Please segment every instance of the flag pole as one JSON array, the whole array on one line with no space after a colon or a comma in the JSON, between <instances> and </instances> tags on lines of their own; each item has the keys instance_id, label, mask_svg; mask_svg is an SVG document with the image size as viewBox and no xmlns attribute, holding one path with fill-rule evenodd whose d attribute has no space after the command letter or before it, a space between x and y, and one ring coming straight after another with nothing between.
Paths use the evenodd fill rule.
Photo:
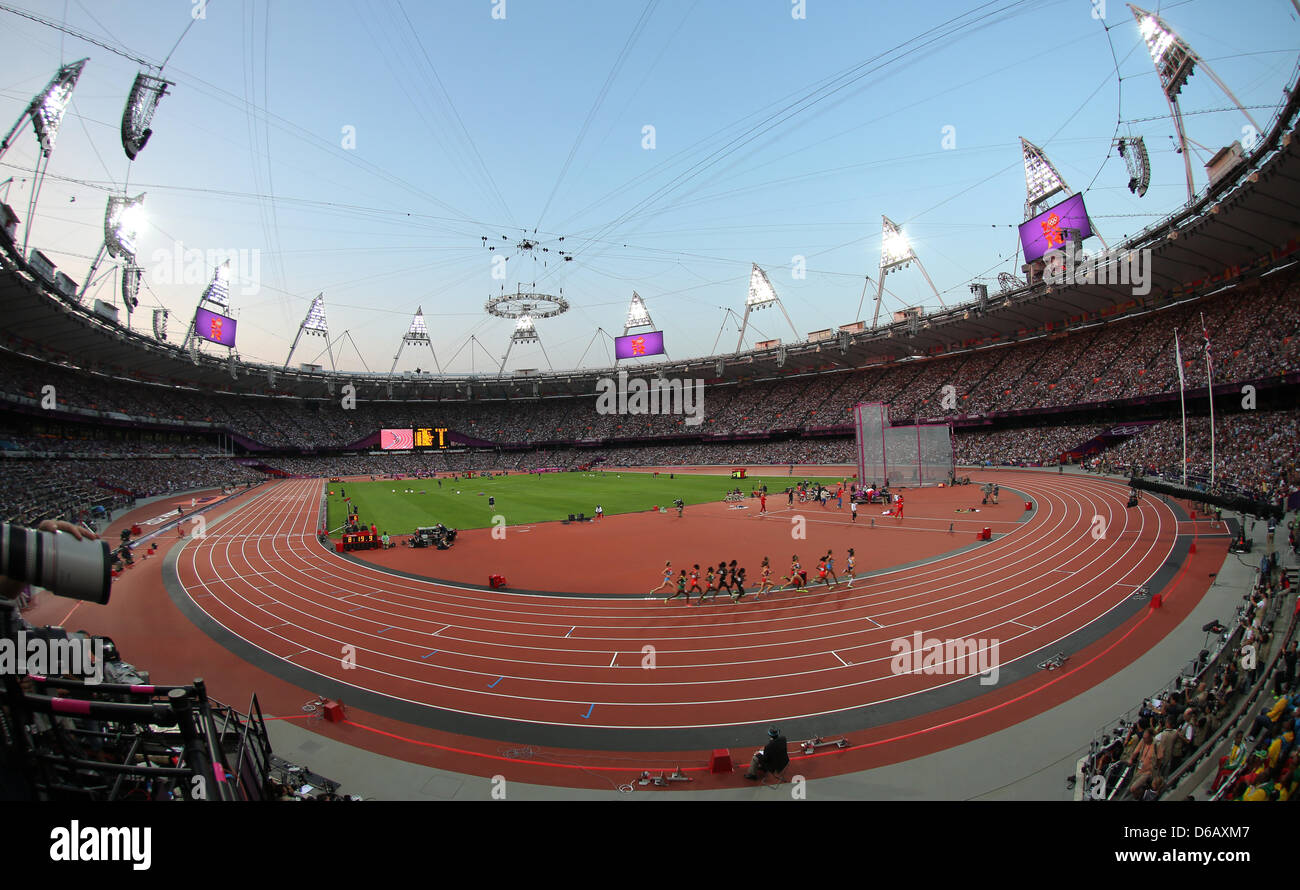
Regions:
<instances>
[{"instance_id":1,"label":"flag pole","mask_svg":"<svg viewBox=\"0 0 1300 890\"><path fill-rule=\"evenodd\" d=\"M1207 385L1209 400L1210 422L1211 455L1210 472L1210 490L1214 492L1215 482L1215 428L1213 398L1212 359L1210 351L1210 343L1202 312L1201 317L1205 345L1207 376Z\"/></svg>"},{"instance_id":2,"label":"flag pole","mask_svg":"<svg viewBox=\"0 0 1300 890\"><path fill-rule=\"evenodd\" d=\"M1180 402L1182 421L1182 439L1183 449L1182 470L1183 486L1187 487L1187 424L1185 406L1185 381L1178 334L1175 328L1175 351L1176 361L1180 383Z\"/></svg>"}]
</instances>

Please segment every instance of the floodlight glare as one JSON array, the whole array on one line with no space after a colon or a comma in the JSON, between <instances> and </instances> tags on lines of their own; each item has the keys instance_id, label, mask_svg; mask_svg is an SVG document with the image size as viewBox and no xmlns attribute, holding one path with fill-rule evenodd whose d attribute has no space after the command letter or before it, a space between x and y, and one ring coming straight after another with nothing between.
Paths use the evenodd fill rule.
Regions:
<instances>
[{"instance_id":1,"label":"floodlight glare","mask_svg":"<svg viewBox=\"0 0 1300 890\"><path fill-rule=\"evenodd\" d=\"M42 157L48 159L52 153L63 116L83 67L88 59L83 59L60 68L41 92L35 95L21 116L0 142L0 155L7 151L16 135L28 120L32 124L41 148Z\"/></svg>"},{"instance_id":2,"label":"floodlight glare","mask_svg":"<svg viewBox=\"0 0 1300 890\"><path fill-rule=\"evenodd\" d=\"M1158 16L1129 4L1138 26L1139 32L1147 46L1154 65L1160 77L1162 88L1170 101L1176 96L1193 72L1198 58L1188 45Z\"/></svg>"},{"instance_id":3,"label":"floodlight glare","mask_svg":"<svg viewBox=\"0 0 1300 890\"><path fill-rule=\"evenodd\" d=\"M47 157L52 153L60 125L78 78L87 58L62 68L43 93L33 100L30 111L32 122L43 152Z\"/></svg>"},{"instance_id":4,"label":"floodlight glare","mask_svg":"<svg viewBox=\"0 0 1300 890\"><path fill-rule=\"evenodd\" d=\"M751 278L746 303L747 311L765 308L778 301L778 297L765 272L755 264L752 264Z\"/></svg>"},{"instance_id":5,"label":"floodlight glare","mask_svg":"<svg viewBox=\"0 0 1300 890\"><path fill-rule=\"evenodd\" d=\"M900 228L886 217L883 217L880 269L885 270L901 266L915 257L908 240Z\"/></svg>"},{"instance_id":6,"label":"floodlight glare","mask_svg":"<svg viewBox=\"0 0 1300 890\"><path fill-rule=\"evenodd\" d=\"M104 227L104 244L110 255L116 258L124 257L134 260L138 235L145 222L145 217L142 205L145 195L143 193L132 199L116 196L109 196L106 212Z\"/></svg>"},{"instance_id":7,"label":"floodlight glare","mask_svg":"<svg viewBox=\"0 0 1300 890\"><path fill-rule=\"evenodd\" d=\"M625 329L635 327L648 326L652 324L646 307L641 297L634 291L627 318L625 325Z\"/></svg>"}]
</instances>

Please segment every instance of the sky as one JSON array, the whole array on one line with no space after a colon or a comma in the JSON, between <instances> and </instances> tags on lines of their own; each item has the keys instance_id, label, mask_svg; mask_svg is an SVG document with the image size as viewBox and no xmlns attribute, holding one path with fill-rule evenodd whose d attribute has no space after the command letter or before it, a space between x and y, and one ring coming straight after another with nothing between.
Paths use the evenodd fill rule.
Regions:
<instances>
[{"instance_id":1,"label":"sky","mask_svg":"<svg viewBox=\"0 0 1300 890\"><path fill-rule=\"evenodd\" d=\"M150 332L153 308L169 309L168 341L179 344L211 272L209 258L235 257L231 302L241 359L282 366L313 298L323 293L333 358L340 370L388 372L417 307L423 311L439 366L446 372L496 374L516 323L485 312L489 297L519 290L564 297L568 312L535 322L541 342L513 346L505 371L608 367L634 291L642 297L672 359L734 351L753 262L765 269L792 323L774 306L752 313L745 343L776 337L788 342L872 316L884 215L902 226L939 295L914 266L887 276L884 311L970 300L969 284L1018 270L1016 226L1025 219L1021 136L1043 148L1072 190L1084 193L1095 228L1113 245L1187 201L1183 160L1151 60L1126 4L1109 0L890 3L837 0L362 0L6 0L0 10L0 126L8 127L62 64L89 56L62 126L27 237L73 279L82 282L102 239L104 206L109 194L147 195L137 257L146 278L132 328ZM1300 21L1292 0L1178 0L1152 5L1234 92L1263 132L1270 124L1300 59ZM1212 152L1251 135L1247 118L1198 70L1181 94L1198 191ZM134 75L151 65L174 84L153 117L153 138L132 163L120 147L119 121ZM26 223L37 149L29 128L0 160L0 196ZM1139 199L1111 142L1116 135L1145 137L1152 164L1152 187ZM291 360L329 365L325 337L304 336ZM433 368L430 350L407 345L396 369ZM90 289L93 298L118 303L111 273ZM18 9L72 31L29 20Z\"/></svg>"}]
</instances>

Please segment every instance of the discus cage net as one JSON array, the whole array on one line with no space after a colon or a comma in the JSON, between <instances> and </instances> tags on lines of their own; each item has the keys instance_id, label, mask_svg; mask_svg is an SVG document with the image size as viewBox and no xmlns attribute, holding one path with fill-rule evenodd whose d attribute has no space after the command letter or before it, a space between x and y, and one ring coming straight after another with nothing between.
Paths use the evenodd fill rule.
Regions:
<instances>
[{"instance_id":1,"label":"discus cage net","mask_svg":"<svg viewBox=\"0 0 1300 890\"><path fill-rule=\"evenodd\" d=\"M854 410L854 429L856 440L858 478L861 484L887 484L891 486L931 486L948 483L954 471L955 458L950 425L946 423L891 426L888 406L883 403L859 403Z\"/></svg>"}]
</instances>

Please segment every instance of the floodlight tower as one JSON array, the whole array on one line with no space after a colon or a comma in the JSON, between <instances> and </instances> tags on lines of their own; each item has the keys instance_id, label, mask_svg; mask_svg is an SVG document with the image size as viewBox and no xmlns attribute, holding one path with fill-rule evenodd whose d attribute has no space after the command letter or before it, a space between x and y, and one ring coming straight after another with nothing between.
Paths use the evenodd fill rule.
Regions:
<instances>
[{"instance_id":1,"label":"floodlight tower","mask_svg":"<svg viewBox=\"0 0 1300 890\"><path fill-rule=\"evenodd\" d=\"M323 293L320 293L313 301L306 316L300 326L284 363L283 370L287 370L293 354L303 333L325 338L332 372L337 371L332 354L332 346L329 336L324 304Z\"/></svg>"},{"instance_id":2,"label":"floodlight tower","mask_svg":"<svg viewBox=\"0 0 1300 890\"><path fill-rule=\"evenodd\" d=\"M82 70L88 59L83 59L61 67L44 89L34 97L10 130L0 142L0 157L3 157L20 131L30 122L33 127L40 146L40 151L35 168L34 184L24 228L22 254L26 256L31 223L40 191L65 111Z\"/></svg>"},{"instance_id":3,"label":"floodlight tower","mask_svg":"<svg viewBox=\"0 0 1300 890\"><path fill-rule=\"evenodd\" d=\"M167 87L175 84L158 77L140 71L134 82L121 121L121 141L128 159L133 160L145 146L152 134L149 126L161 98L167 94Z\"/></svg>"},{"instance_id":4,"label":"floodlight tower","mask_svg":"<svg viewBox=\"0 0 1300 890\"><path fill-rule=\"evenodd\" d=\"M136 245L139 233L145 222L143 207L145 193L134 198L112 195L108 198L105 215L103 241L75 298L78 303L82 302L106 254L114 259L121 258L127 260L127 270L134 270L129 283L128 276L124 274L122 285L123 301L129 318L138 303L136 297L139 281L139 268L136 264Z\"/></svg>"},{"instance_id":5,"label":"floodlight tower","mask_svg":"<svg viewBox=\"0 0 1300 890\"><path fill-rule=\"evenodd\" d=\"M190 351L192 360L197 364L198 358L197 350L199 341L196 330L197 309L207 309L221 315L230 315L229 288L230 265L228 260L215 268L213 276L200 298L194 316L191 320L181 348ZM155 335L158 336L158 319L155 311ZM162 329L163 333L161 339L165 337L165 326L166 316L164 315Z\"/></svg>"},{"instance_id":6,"label":"floodlight tower","mask_svg":"<svg viewBox=\"0 0 1300 890\"><path fill-rule=\"evenodd\" d=\"M887 217L882 215L882 240L876 300L871 328L876 328L883 298L885 279L889 273L907 268L914 261L933 292L941 307L947 307L901 228ZM861 298L858 312L861 313Z\"/></svg>"},{"instance_id":7,"label":"floodlight tower","mask_svg":"<svg viewBox=\"0 0 1300 890\"><path fill-rule=\"evenodd\" d=\"M1021 137L1022 152L1024 164L1026 184L1025 221L1027 221L1057 202L1052 200L1058 195L1063 199L1073 194L1065 181L1041 148Z\"/></svg>"},{"instance_id":8,"label":"floodlight tower","mask_svg":"<svg viewBox=\"0 0 1300 890\"><path fill-rule=\"evenodd\" d=\"M426 345L433 356L438 373L441 374L441 369L430 339L422 312L422 307L418 307L408 330L401 340L390 371L390 375L394 372L401 354L407 344L415 346Z\"/></svg>"},{"instance_id":9,"label":"floodlight tower","mask_svg":"<svg viewBox=\"0 0 1300 890\"><path fill-rule=\"evenodd\" d=\"M1025 221L1029 220L1073 194L1067 183L1040 147L1021 137L1026 184ZM1091 224L1092 232L1102 243L1104 247L1109 247L1095 226ZM1017 238L1016 256L1019 257L1020 242Z\"/></svg>"},{"instance_id":10,"label":"floodlight tower","mask_svg":"<svg viewBox=\"0 0 1300 890\"><path fill-rule=\"evenodd\" d=\"M653 330L655 326L653 322L643 299L634 290L624 328L623 336L626 336L635 329L642 328L649 328ZM663 357L668 358L666 350Z\"/></svg>"},{"instance_id":11,"label":"floodlight tower","mask_svg":"<svg viewBox=\"0 0 1300 890\"><path fill-rule=\"evenodd\" d=\"M499 376L503 375L510 351L515 343L538 343L549 366L552 367L534 324L534 319L557 317L570 309L567 300L561 295L550 295L532 291L524 292L521 285L514 294L503 293L489 298L485 305L485 311L494 316L516 320L516 325L499 368Z\"/></svg>"},{"instance_id":12,"label":"floodlight tower","mask_svg":"<svg viewBox=\"0 0 1300 890\"><path fill-rule=\"evenodd\" d=\"M760 310L776 305L781 311L792 331L796 342L800 340L800 336L764 271L753 262L750 282L736 352L739 353L743 347L744 337L751 312Z\"/></svg>"},{"instance_id":13,"label":"floodlight tower","mask_svg":"<svg viewBox=\"0 0 1300 890\"><path fill-rule=\"evenodd\" d=\"M1159 16L1144 10L1130 3L1129 8L1134 16L1160 79L1162 91L1168 103L1177 133L1179 151L1184 157L1189 203L1194 196L1194 183L1186 133L1177 96L1199 63L1212 80L1258 132L1258 125L1231 91L1202 58Z\"/></svg>"}]
</instances>

